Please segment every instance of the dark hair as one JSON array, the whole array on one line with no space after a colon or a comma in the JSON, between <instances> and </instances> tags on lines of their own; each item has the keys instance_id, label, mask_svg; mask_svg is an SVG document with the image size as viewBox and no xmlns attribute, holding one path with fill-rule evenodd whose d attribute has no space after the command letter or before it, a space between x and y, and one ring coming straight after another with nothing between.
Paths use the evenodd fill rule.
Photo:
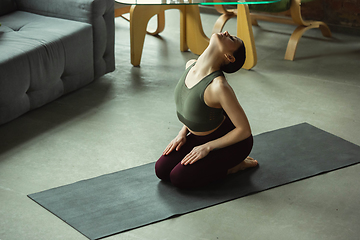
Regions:
<instances>
[{"instance_id":1,"label":"dark hair","mask_svg":"<svg viewBox=\"0 0 360 240\"><path fill-rule=\"evenodd\" d=\"M234 51L233 56L235 57L235 61L222 66L221 69L224 72L229 73L233 73L239 70L243 65L245 61L246 57L246 53L244 43L242 43L237 50Z\"/></svg>"}]
</instances>

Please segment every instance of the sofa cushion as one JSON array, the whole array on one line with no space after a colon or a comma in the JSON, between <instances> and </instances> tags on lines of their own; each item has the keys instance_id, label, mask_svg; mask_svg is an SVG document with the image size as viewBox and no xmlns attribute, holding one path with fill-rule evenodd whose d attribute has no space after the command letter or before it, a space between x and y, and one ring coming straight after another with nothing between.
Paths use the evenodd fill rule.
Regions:
<instances>
[{"instance_id":1,"label":"sofa cushion","mask_svg":"<svg viewBox=\"0 0 360 240\"><path fill-rule=\"evenodd\" d=\"M115 70L114 45L114 0L16 0L16 3L19 10L47 16L72 20L89 23L93 25L94 58L95 78L97 78L108 72Z\"/></svg>"},{"instance_id":2,"label":"sofa cushion","mask_svg":"<svg viewBox=\"0 0 360 240\"><path fill-rule=\"evenodd\" d=\"M0 109L2 114L0 122L7 122L6 115L13 118L16 114L20 115L27 111L41 106L59 97L64 94L79 88L89 83L94 79L93 60L93 47L92 28L90 24L67 20L48 17L21 11L17 11L0 17L0 22L2 23L0 35L0 71L1 75L0 84Z\"/></svg>"},{"instance_id":3,"label":"sofa cushion","mask_svg":"<svg viewBox=\"0 0 360 240\"><path fill-rule=\"evenodd\" d=\"M0 16L7 14L16 10L17 9L16 4L14 0L0 0Z\"/></svg>"}]
</instances>

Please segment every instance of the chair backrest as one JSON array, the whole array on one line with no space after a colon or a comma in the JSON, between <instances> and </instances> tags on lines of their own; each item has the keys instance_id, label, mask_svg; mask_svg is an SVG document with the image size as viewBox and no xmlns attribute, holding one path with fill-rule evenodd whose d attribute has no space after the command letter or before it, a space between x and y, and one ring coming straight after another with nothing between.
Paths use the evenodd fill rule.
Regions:
<instances>
[{"instance_id":1,"label":"chair backrest","mask_svg":"<svg viewBox=\"0 0 360 240\"><path fill-rule=\"evenodd\" d=\"M17 10L17 8L16 4L14 0L1 0L0 3L0 16L4 15Z\"/></svg>"}]
</instances>

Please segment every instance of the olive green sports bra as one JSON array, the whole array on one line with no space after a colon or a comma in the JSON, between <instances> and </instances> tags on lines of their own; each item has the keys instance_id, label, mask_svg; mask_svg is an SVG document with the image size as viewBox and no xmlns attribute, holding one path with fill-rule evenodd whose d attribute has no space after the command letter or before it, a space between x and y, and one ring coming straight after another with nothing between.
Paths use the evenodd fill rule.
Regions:
<instances>
[{"instance_id":1,"label":"olive green sports bra","mask_svg":"<svg viewBox=\"0 0 360 240\"><path fill-rule=\"evenodd\" d=\"M223 76L222 70L216 71L210 74L205 77L199 82L191 88L188 88L185 83L186 76L195 63L188 67L185 71L178 83L175 89L175 99L177 111L177 115L180 121L185 125L191 130L197 132L204 132L212 130L216 128L220 125L224 118L223 108L214 108L210 107L205 103L204 98L204 94L205 90L212 80L219 76Z\"/></svg>"}]
</instances>

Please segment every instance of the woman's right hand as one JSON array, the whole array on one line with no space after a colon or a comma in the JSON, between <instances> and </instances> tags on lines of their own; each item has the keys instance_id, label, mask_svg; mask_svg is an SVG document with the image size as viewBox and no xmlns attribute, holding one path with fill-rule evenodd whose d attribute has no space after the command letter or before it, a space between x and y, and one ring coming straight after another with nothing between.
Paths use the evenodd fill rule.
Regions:
<instances>
[{"instance_id":1,"label":"woman's right hand","mask_svg":"<svg viewBox=\"0 0 360 240\"><path fill-rule=\"evenodd\" d=\"M177 151L185 144L186 140L186 136L178 134L171 142L170 142L166 148L163 153L163 155L167 155L173 151L175 149Z\"/></svg>"}]
</instances>

